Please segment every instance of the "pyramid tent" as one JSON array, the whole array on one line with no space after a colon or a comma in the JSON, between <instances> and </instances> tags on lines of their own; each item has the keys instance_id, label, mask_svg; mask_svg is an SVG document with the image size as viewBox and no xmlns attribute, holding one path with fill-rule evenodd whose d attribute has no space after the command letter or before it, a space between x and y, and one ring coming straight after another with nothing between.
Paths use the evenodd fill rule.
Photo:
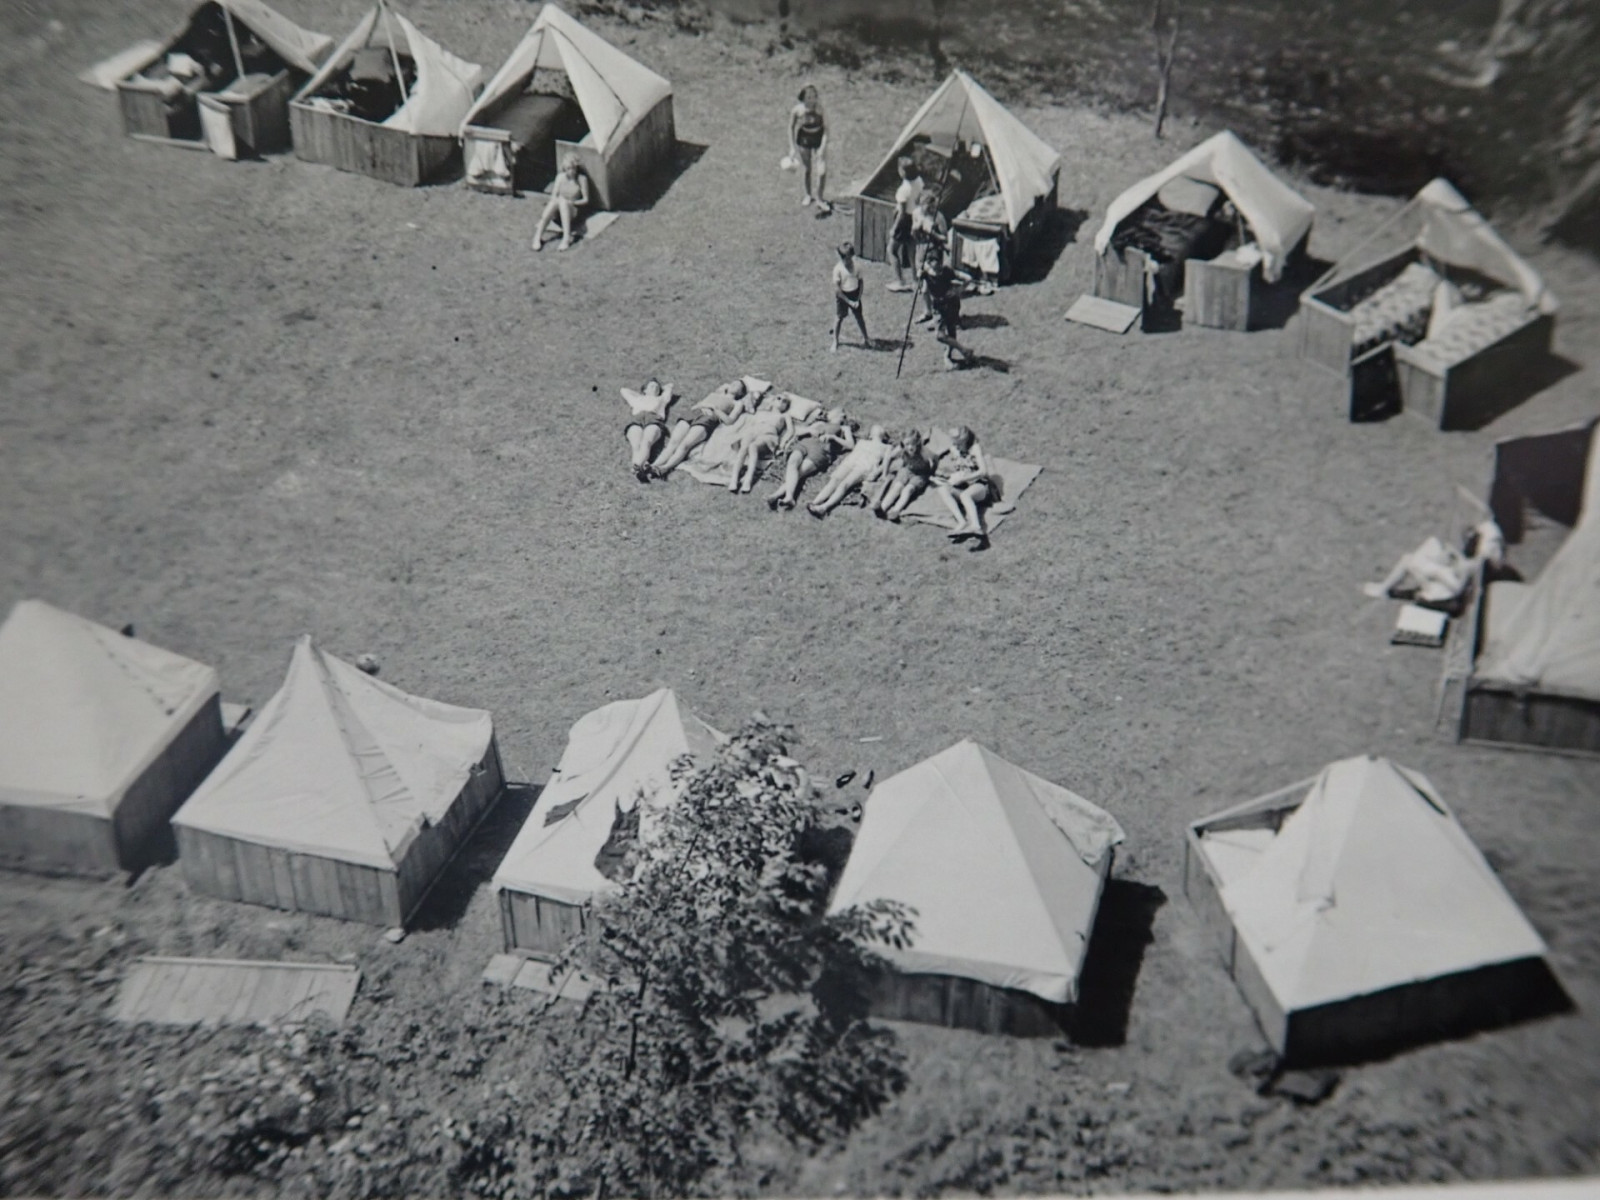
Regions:
<instances>
[{"instance_id":1,"label":"pyramid tent","mask_svg":"<svg viewBox=\"0 0 1600 1200\"><path fill-rule=\"evenodd\" d=\"M1074 793L1017 767L968 739L878 784L870 796L857 838L830 905L830 913L883 898L913 908L914 935L909 949L880 951L903 973L965 977L999 988L1024 991L1052 1003L1072 1002L1113 849L1124 835L1113 817Z\"/></svg>"},{"instance_id":2,"label":"pyramid tent","mask_svg":"<svg viewBox=\"0 0 1600 1200\"><path fill-rule=\"evenodd\" d=\"M889 155L874 169L873 178L885 173L901 148L919 135L945 140L981 144L987 148L1001 194L1008 227L1016 230L1035 203L1052 192L1061 163L1060 156L963 70L955 70L906 124Z\"/></svg>"},{"instance_id":3,"label":"pyramid tent","mask_svg":"<svg viewBox=\"0 0 1600 1200\"><path fill-rule=\"evenodd\" d=\"M494 886L578 906L612 885L595 867L595 859L609 837L618 811L629 811L642 793L652 805L670 802L675 793L668 768L683 755L705 758L726 738L682 707L671 689L661 689L643 698L613 702L584 715L572 728L561 760L494 877Z\"/></svg>"},{"instance_id":4,"label":"pyramid tent","mask_svg":"<svg viewBox=\"0 0 1600 1200\"><path fill-rule=\"evenodd\" d=\"M603 154L626 137L633 127L673 91L668 81L576 21L555 4L545 3L526 36L491 79L462 122L462 135L480 114L523 89L532 73L539 68L565 71L590 130L584 142Z\"/></svg>"},{"instance_id":5,"label":"pyramid tent","mask_svg":"<svg viewBox=\"0 0 1600 1200\"><path fill-rule=\"evenodd\" d=\"M1270 282L1279 279L1288 256L1311 228L1315 210L1312 204L1277 178L1241 140L1226 130L1211 137L1157 173L1139 181L1113 200L1095 240L1095 253L1104 255L1118 226L1172 181L1184 178L1216 186L1226 193L1253 232L1263 253L1263 272Z\"/></svg>"},{"instance_id":6,"label":"pyramid tent","mask_svg":"<svg viewBox=\"0 0 1600 1200\"><path fill-rule=\"evenodd\" d=\"M138 850L152 834L164 830L167 818L222 753L222 733L216 673L210 668L37 600L20 601L0 627L0 844L0 856L18 863L95 871L134 866Z\"/></svg>"},{"instance_id":7,"label":"pyramid tent","mask_svg":"<svg viewBox=\"0 0 1600 1200\"><path fill-rule=\"evenodd\" d=\"M1391 1022L1406 1022L1424 1030L1445 1023L1437 1013L1454 1002L1436 983L1493 967L1543 958L1546 947L1426 777L1381 758L1358 757L1334 762L1308 783L1198 822L1192 827L1191 847L1200 849L1235 944L1229 959L1270 1040L1281 1052L1306 1051L1311 1042L1389 1037Z\"/></svg>"}]
</instances>

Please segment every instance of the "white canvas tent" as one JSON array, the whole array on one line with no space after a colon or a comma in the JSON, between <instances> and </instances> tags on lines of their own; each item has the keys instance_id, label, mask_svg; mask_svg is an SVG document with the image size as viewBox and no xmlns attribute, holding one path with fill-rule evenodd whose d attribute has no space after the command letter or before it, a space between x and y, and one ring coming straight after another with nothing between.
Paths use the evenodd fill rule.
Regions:
<instances>
[{"instance_id":1,"label":"white canvas tent","mask_svg":"<svg viewBox=\"0 0 1600 1200\"><path fill-rule=\"evenodd\" d=\"M683 708L672 690L663 688L642 698L612 702L587 714L572 727L563 756L493 879L500 898L507 947L555 955L581 927L581 907L595 895L614 886L594 865L620 812L629 812L642 795L647 802L639 817L644 822L651 807L669 803L677 796L668 768L684 755L705 759L726 737Z\"/></svg>"},{"instance_id":2,"label":"white canvas tent","mask_svg":"<svg viewBox=\"0 0 1600 1200\"><path fill-rule=\"evenodd\" d=\"M1229 967L1274 1049L1290 1060L1357 1058L1368 1048L1395 1044L1473 1021L1481 1007L1498 1008L1497 994L1511 995L1514 977L1496 969L1543 963L1544 944L1425 776L1377 757L1356 757L1333 763L1313 779L1195 823L1189 833L1186 891L1224 943Z\"/></svg>"},{"instance_id":3,"label":"white canvas tent","mask_svg":"<svg viewBox=\"0 0 1600 1200\"><path fill-rule=\"evenodd\" d=\"M327 35L304 29L260 0L207 0L226 10L234 19L255 33L292 67L308 75L313 74L333 44L333 39Z\"/></svg>"},{"instance_id":4,"label":"white canvas tent","mask_svg":"<svg viewBox=\"0 0 1600 1200\"><path fill-rule=\"evenodd\" d=\"M321 650L303 636L294 649L286 679L217 770L173 818L185 876L196 889L228 898L394 926L408 919L436 876L500 791L501 771L490 714L410 695Z\"/></svg>"},{"instance_id":5,"label":"white canvas tent","mask_svg":"<svg viewBox=\"0 0 1600 1200\"><path fill-rule=\"evenodd\" d=\"M486 86L460 125L469 184L499 191L511 191L517 156L543 149L529 144L545 135L542 121L526 127L515 118L520 98L548 80L563 80L570 89L586 132L563 148L577 154L589 173L602 206L609 209L635 191L645 176L661 167L675 145L671 83L551 4L545 3L530 30Z\"/></svg>"},{"instance_id":6,"label":"white canvas tent","mask_svg":"<svg viewBox=\"0 0 1600 1200\"><path fill-rule=\"evenodd\" d=\"M166 847L170 815L219 759L225 747L216 674L211 668L36 600L19 602L0 628L0 863L15 867L102 875L145 866Z\"/></svg>"},{"instance_id":7,"label":"white canvas tent","mask_svg":"<svg viewBox=\"0 0 1600 1200\"><path fill-rule=\"evenodd\" d=\"M968 739L879 783L870 795L855 843L830 905L830 913L882 898L912 907L915 931L909 948L880 950L902 977L925 977L928 986L943 987L947 979L971 980L992 989L1027 993L1052 1005L1076 1001L1078 979L1114 848L1125 836L1114 818L1082 797L1022 769ZM961 1014L947 1012L934 1018L967 1025ZM909 1010L881 1015L917 1015Z\"/></svg>"},{"instance_id":8,"label":"white canvas tent","mask_svg":"<svg viewBox=\"0 0 1600 1200\"><path fill-rule=\"evenodd\" d=\"M1104 255L1118 226L1174 180L1187 179L1215 186L1225 192L1251 229L1262 252L1262 270L1267 281L1279 280L1289 255L1309 233L1315 213L1313 205L1281 181L1232 132L1224 131L1206 140L1161 171L1134 184L1112 202L1095 240L1095 252Z\"/></svg>"}]
</instances>

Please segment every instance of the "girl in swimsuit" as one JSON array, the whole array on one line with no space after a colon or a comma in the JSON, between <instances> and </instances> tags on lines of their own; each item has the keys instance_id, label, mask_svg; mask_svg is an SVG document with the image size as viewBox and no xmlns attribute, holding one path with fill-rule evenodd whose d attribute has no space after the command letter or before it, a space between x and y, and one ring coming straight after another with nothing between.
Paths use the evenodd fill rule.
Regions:
<instances>
[{"instance_id":1,"label":"girl in swimsuit","mask_svg":"<svg viewBox=\"0 0 1600 1200\"><path fill-rule=\"evenodd\" d=\"M674 427L668 445L662 456L649 470L655 478L664 478L687 458L690 453L708 440L718 426L732 421L745 412L755 412L761 397L750 395L743 380L736 380L713 392L695 406L691 417L680 417Z\"/></svg>"},{"instance_id":2,"label":"girl in swimsuit","mask_svg":"<svg viewBox=\"0 0 1600 1200\"><path fill-rule=\"evenodd\" d=\"M846 316L853 316L860 330L864 346L871 347L871 342L864 319L863 304L863 280L855 261L855 247L852 241L844 241L838 248L839 262L834 265L832 277L835 291L836 309L836 320L832 335L830 350L836 353L839 347L839 334Z\"/></svg>"},{"instance_id":3,"label":"girl in swimsuit","mask_svg":"<svg viewBox=\"0 0 1600 1200\"><path fill-rule=\"evenodd\" d=\"M533 250L542 250L546 232L552 220L559 216L562 235L558 250L566 250L572 243L572 229L577 209L588 206L590 199L587 176L582 173L576 156L570 153L562 160L561 170L552 186L550 199L543 211L532 241Z\"/></svg>"},{"instance_id":4,"label":"girl in swimsuit","mask_svg":"<svg viewBox=\"0 0 1600 1200\"><path fill-rule=\"evenodd\" d=\"M980 551L988 547L988 536L981 518L980 505L990 505L1002 499L1000 479L989 472L986 458L971 429L963 425L952 433L953 447L941 459L933 482L941 498L957 521L948 534L952 541L976 538L971 550Z\"/></svg>"},{"instance_id":5,"label":"girl in swimsuit","mask_svg":"<svg viewBox=\"0 0 1600 1200\"><path fill-rule=\"evenodd\" d=\"M831 212L831 206L824 198L826 171L824 157L827 141L826 121L820 105L818 92L815 86L808 84L799 93L798 102L791 111L790 132L792 154L801 167L804 196L802 204L808 207L814 205L822 215Z\"/></svg>"},{"instance_id":6,"label":"girl in swimsuit","mask_svg":"<svg viewBox=\"0 0 1600 1200\"><path fill-rule=\"evenodd\" d=\"M779 394L742 426L734 448L736 452L732 478L728 486L730 492L747 492L752 491L764 454L776 454L783 443L794 434L794 425L788 414L790 404L787 396Z\"/></svg>"},{"instance_id":7,"label":"girl in swimsuit","mask_svg":"<svg viewBox=\"0 0 1600 1200\"><path fill-rule=\"evenodd\" d=\"M935 470L935 458L928 452L922 432L914 429L904 435L899 446L893 475L887 483L872 506L872 510L877 516L898 522L909 504L924 492L930 484Z\"/></svg>"},{"instance_id":8,"label":"girl in swimsuit","mask_svg":"<svg viewBox=\"0 0 1600 1200\"><path fill-rule=\"evenodd\" d=\"M795 507L800 489L806 479L827 469L841 453L854 447L854 434L841 409L835 408L819 419L801 427L786 464L784 484L766 499L770 509Z\"/></svg>"},{"instance_id":9,"label":"girl in swimsuit","mask_svg":"<svg viewBox=\"0 0 1600 1200\"><path fill-rule=\"evenodd\" d=\"M859 442L836 463L825 486L814 501L805 506L810 514L820 518L840 503L855 489L869 482L881 473L892 451L883 426L873 425L866 439Z\"/></svg>"},{"instance_id":10,"label":"girl in swimsuit","mask_svg":"<svg viewBox=\"0 0 1600 1200\"><path fill-rule=\"evenodd\" d=\"M645 383L642 393L625 387L619 390L633 413L624 429L632 452L632 467L639 482L647 482L650 478L649 465L652 455L670 438L665 418L676 397L670 384L665 387L653 378Z\"/></svg>"}]
</instances>

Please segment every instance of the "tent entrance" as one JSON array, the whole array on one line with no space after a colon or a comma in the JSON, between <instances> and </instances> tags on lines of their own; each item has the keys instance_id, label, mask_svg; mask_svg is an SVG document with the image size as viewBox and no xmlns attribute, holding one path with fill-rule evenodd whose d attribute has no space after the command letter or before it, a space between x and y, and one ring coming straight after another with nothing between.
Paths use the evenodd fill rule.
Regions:
<instances>
[{"instance_id":1,"label":"tent entrance","mask_svg":"<svg viewBox=\"0 0 1600 1200\"><path fill-rule=\"evenodd\" d=\"M975 155L970 144L962 140L938 142L926 134L917 134L890 156L861 191L862 196L892 204L899 184L898 161L903 158L911 158L925 187L940 190L939 212L952 222L980 198L999 194L996 172L987 146L980 146Z\"/></svg>"},{"instance_id":2,"label":"tent entrance","mask_svg":"<svg viewBox=\"0 0 1600 1200\"><path fill-rule=\"evenodd\" d=\"M415 60L406 52L393 52L384 46L371 46L359 50L308 99L317 107L377 124L383 123L397 112L416 85L417 71Z\"/></svg>"},{"instance_id":3,"label":"tent entrance","mask_svg":"<svg viewBox=\"0 0 1600 1200\"><path fill-rule=\"evenodd\" d=\"M502 104L474 119L472 127L499 131L509 138L511 179L515 192L546 191L552 184L559 168L557 142L576 144L589 134L590 128L565 70L536 66L524 87Z\"/></svg>"}]
</instances>

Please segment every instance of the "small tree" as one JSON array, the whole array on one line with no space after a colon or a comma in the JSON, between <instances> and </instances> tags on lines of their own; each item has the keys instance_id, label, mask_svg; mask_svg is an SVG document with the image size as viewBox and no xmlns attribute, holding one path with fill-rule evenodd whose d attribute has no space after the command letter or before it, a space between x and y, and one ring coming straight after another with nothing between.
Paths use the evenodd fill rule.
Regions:
<instances>
[{"instance_id":1,"label":"small tree","mask_svg":"<svg viewBox=\"0 0 1600 1200\"><path fill-rule=\"evenodd\" d=\"M1154 121L1154 136L1159 140L1163 135L1163 127L1169 100L1170 79L1180 22L1177 0L1172 0L1169 13L1167 0L1153 0L1151 29L1155 44L1158 73L1158 88Z\"/></svg>"},{"instance_id":2,"label":"small tree","mask_svg":"<svg viewBox=\"0 0 1600 1200\"><path fill-rule=\"evenodd\" d=\"M649 805L618 889L593 902L585 933L574 941L555 970L575 970L602 984L553 1050L557 1084L538 1135L540 1158L572 1188L637 1195L682 1194L711 1169L736 1166L746 1138L771 1132L800 1143L838 1136L875 1111L905 1084L902 1060L892 1033L868 1025L856 980L878 964L871 943L906 945L911 926L905 910L885 902L826 918L827 868L796 856L797 839L817 820L818 805L806 773L787 754L790 732L758 718L700 768L674 764L681 797L671 806Z\"/></svg>"}]
</instances>

